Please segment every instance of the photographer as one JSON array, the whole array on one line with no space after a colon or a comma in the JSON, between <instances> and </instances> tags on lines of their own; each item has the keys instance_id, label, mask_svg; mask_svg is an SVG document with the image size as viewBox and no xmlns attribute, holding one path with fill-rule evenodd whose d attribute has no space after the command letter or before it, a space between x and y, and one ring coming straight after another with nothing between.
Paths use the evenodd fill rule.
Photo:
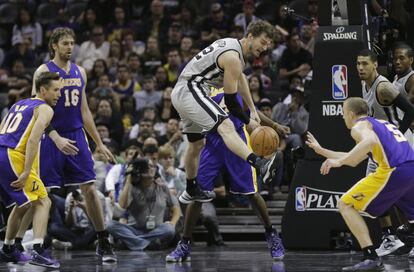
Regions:
<instances>
[{"instance_id":1,"label":"photographer","mask_svg":"<svg viewBox=\"0 0 414 272\"><path fill-rule=\"evenodd\" d=\"M131 250L158 249L165 248L171 241L175 235L175 226L180 216L180 210L178 200L171 194L166 186L157 180L155 180L156 169L154 163L144 158L137 158L131 162L126 171L126 179L125 184L120 196L119 201L120 207L126 209L129 213L136 221L135 225L129 226L113 220L108 227L108 231L112 234L114 238L121 241Z\"/></svg>"}]
</instances>

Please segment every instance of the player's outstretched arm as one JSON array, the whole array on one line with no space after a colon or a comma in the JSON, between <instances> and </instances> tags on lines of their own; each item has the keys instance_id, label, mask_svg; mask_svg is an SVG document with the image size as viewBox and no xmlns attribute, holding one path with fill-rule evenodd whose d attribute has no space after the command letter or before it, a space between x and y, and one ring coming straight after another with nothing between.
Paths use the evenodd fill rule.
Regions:
<instances>
[{"instance_id":1,"label":"player's outstretched arm","mask_svg":"<svg viewBox=\"0 0 414 272\"><path fill-rule=\"evenodd\" d=\"M322 147L313 135L309 132L307 132L307 138L305 143L318 154L328 159L340 159L344 157L347 153L345 152L339 152L330 150Z\"/></svg>"},{"instance_id":2,"label":"player's outstretched arm","mask_svg":"<svg viewBox=\"0 0 414 272\"><path fill-rule=\"evenodd\" d=\"M79 67L85 82L84 86L85 86L82 91L81 112L83 121L84 123L84 127L85 129L97 146L96 149L97 151L102 153L108 161L114 162L115 160L114 156L113 155L109 150L103 143L99 135L94 121L92 115L88 106L85 89L86 87L87 79L85 70L81 67Z\"/></svg>"},{"instance_id":3,"label":"player's outstretched arm","mask_svg":"<svg viewBox=\"0 0 414 272\"><path fill-rule=\"evenodd\" d=\"M36 120L34 124L26 145L26 153L24 167L23 172L19 176L17 180L11 183L11 186L16 190L20 190L24 187L31 170L36 155L38 151L40 139L45 129L49 124L52 118L54 113L51 107L45 104L41 104L35 111L35 116Z\"/></svg>"},{"instance_id":4,"label":"player's outstretched arm","mask_svg":"<svg viewBox=\"0 0 414 272\"><path fill-rule=\"evenodd\" d=\"M380 103L384 105L389 105L393 104L404 112L404 117L400 124L399 129L401 132L405 133L410 126L414 119L414 107L409 101L407 97L396 90L394 86L389 82L383 82L378 85L377 90L377 96Z\"/></svg>"},{"instance_id":5,"label":"player's outstretched arm","mask_svg":"<svg viewBox=\"0 0 414 272\"><path fill-rule=\"evenodd\" d=\"M278 133L280 137L284 138L287 135L291 133L289 127L282 125L279 124L271 119L265 115L260 111L258 111L258 114L261 120L261 124L267 126L271 127Z\"/></svg>"}]
</instances>

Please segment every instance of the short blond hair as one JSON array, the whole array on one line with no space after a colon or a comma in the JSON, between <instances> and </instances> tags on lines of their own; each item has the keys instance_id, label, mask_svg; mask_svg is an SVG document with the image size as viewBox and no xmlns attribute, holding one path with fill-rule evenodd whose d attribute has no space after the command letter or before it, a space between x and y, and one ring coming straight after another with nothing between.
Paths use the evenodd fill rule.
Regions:
<instances>
[{"instance_id":1,"label":"short blond hair","mask_svg":"<svg viewBox=\"0 0 414 272\"><path fill-rule=\"evenodd\" d=\"M347 99L346 98L345 102L349 110L358 116L361 115L368 115L369 108L367 102L363 99L359 97L351 97Z\"/></svg>"},{"instance_id":2,"label":"short blond hair","mask_svg":"<svg viewBox=\"0 0 414 272\"><path fill-rule=\"evenodd\" d=\"M174 148L170 145L169 144L165 144L159 148L158 157L160 159L165 159L169 157L175 157L175 152Z\"/></svg>"}]
</instances>

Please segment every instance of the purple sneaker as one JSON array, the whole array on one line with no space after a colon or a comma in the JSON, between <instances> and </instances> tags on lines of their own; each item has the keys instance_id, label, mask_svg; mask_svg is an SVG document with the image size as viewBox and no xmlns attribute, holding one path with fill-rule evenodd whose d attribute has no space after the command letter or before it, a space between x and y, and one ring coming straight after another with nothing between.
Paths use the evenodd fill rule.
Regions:
<instances>
[{"instance_id":1,"label":"purple sneaker","mask_svg":"<svg viewBox=\"0 0 414 272\"><path fill-rule=\"evenodd\" d=\"M23 264L28 262L31 260L31 256L24 252L20 252L19 249L14 246L13 245L12 250L10 253L5 253L1 248L0 253L0 260L3 262L8 262L19 263Z\"/></svg>"},{"instance_id":2,"label":"purple sneaker","mask_svg":"<svg viewBox=\"0 0 414 272\"><path fill-rule=\"evenodd\" d=\"M30 262L30 264L46 267L53 268L58 268L60 267L60 263L56 260L52 258L46 250L45 251L44 249L42 254L39 253L35 250L33 250L32 253L32 259Z\"/></svg>"},{"instance_id":3,"label":"purple sneaker","mask_svg":"<svg viewBox=\"0 0 414 272\"><path fill-rule=\"evenodd\" d=\"M190 255L191 251L191 246L189 242L188 244L181 242L183 241L179 241L175 250L166 256L166 262L181 262L190 261L191 259Z\"/></svg>"},{"instance_id":4,"label":"purple sneaker","mask_svg":"<svg viewBox=\"0 0 414 272\"><path fill-rule=\"evenodd\" d=\"M379 258L378 258L374 260L369 259L363 260L363 261L352 266L343 267L342 270L343 271L384 271L384 267L383 264Z\"/></svg>"},{"instance_id":5,"label":"purple sneaker","mask_svg":"<svg viewBox=\"0 0 414 272\"><path fill-rule=\"evenodd\" d=\"M274 260L282 260L284 256L285 250L284 252L284 247L282 241L275 230L270 233L266 233L266 238L268 246L271 255Z\"/></svg>"}]
</instances>

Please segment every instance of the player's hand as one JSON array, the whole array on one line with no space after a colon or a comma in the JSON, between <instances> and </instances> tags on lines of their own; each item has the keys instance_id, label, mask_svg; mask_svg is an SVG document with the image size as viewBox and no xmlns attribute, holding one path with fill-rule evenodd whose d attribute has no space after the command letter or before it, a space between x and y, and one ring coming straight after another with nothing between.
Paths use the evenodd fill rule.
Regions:
<instances>
[{"instance_id":1,"label":"player's hand","mask_svg":"<svg viewBox=\"0 0 414 272\"><path fill-rule=\"evenodd\" d=\"M260 124L261 122L261 120L256 110L252 111L251 110L250 117L250 118L254 120Z\"/></svg>"},{"instance_id":2,"label":"player's hand","mask_svg":"<svg viewBox=\"0 0 414 272\"><path fill-rule=\"evenodd\" d=\"M291 133L290 128L286 126L278 124L277 123L274 127L275 131L283 138L287 135Z\"/></svg>"},{"instance_id":3,"label":"player's hand","mask_svg":"<svg viewBox=\"0 0 414 272\"><path fill-rule=\"evenodd\" d=\"M73 156L78 154L79 150L75 145L76 143L77 142L63 137L61 137L59 136L55 142L56 145L60 151L66 155L71 155Z\"/></svg>"},{"instance_id":4,"label":"player's hand","mask_svg":"<svg viewBox=\"0 0 414 272\"><path fill-rule=\"evenodd\" d=\"M330 171L331 168L335 168L343 166L342 165L340 161L341 160L333 159L329 159L325 160L320 169L321 174L323 175L327 175Z\"/></svg>"},{"instance_id":5,"label":"player's hand","mask_svg":"<svg viewBox=\"0 0 414 272\"><path fill-rule=\"evenodd\" d=\"M247 130L250 132L254 131L255 128L256 130L256 128L261 126L260 123L259 123L255 120L254 119L250 119L250 121L248 125L247 126Z\"/></svg>"},{"instance_id":6,"label":"player's hand","mask_svg":"<svg viewBox=\"0 0 414 272\"><path fill-rule=\"evenodd\" d=\"M10 184L14 189L15 191L19 191L23 189L25 185L29 175L29 172L22 172L18 178L18 179L14 181Z\"/></svg>"},{"instance_id":7,"label":"player's hand","mask_svg":"<svg viewBox=\"0 0 414 272\"><path fill-rule=\"evenodd\" d=\"M95 151L102 154L105 158L107 161L111 162L115 162L115 158L109 149L103 144L97 146Z\"/></svg>"},{"instance_id":8,"label":"player's hand","mask_svg":"<svg viewBox=\"0 0 414 272\"><path fill-rule=\"evenodd\" d=\"M307 138L305 142L307 145L317 153L322 149L322 148L314 136L309 132L307 132Z\"/></svg>"}]
</instances>

